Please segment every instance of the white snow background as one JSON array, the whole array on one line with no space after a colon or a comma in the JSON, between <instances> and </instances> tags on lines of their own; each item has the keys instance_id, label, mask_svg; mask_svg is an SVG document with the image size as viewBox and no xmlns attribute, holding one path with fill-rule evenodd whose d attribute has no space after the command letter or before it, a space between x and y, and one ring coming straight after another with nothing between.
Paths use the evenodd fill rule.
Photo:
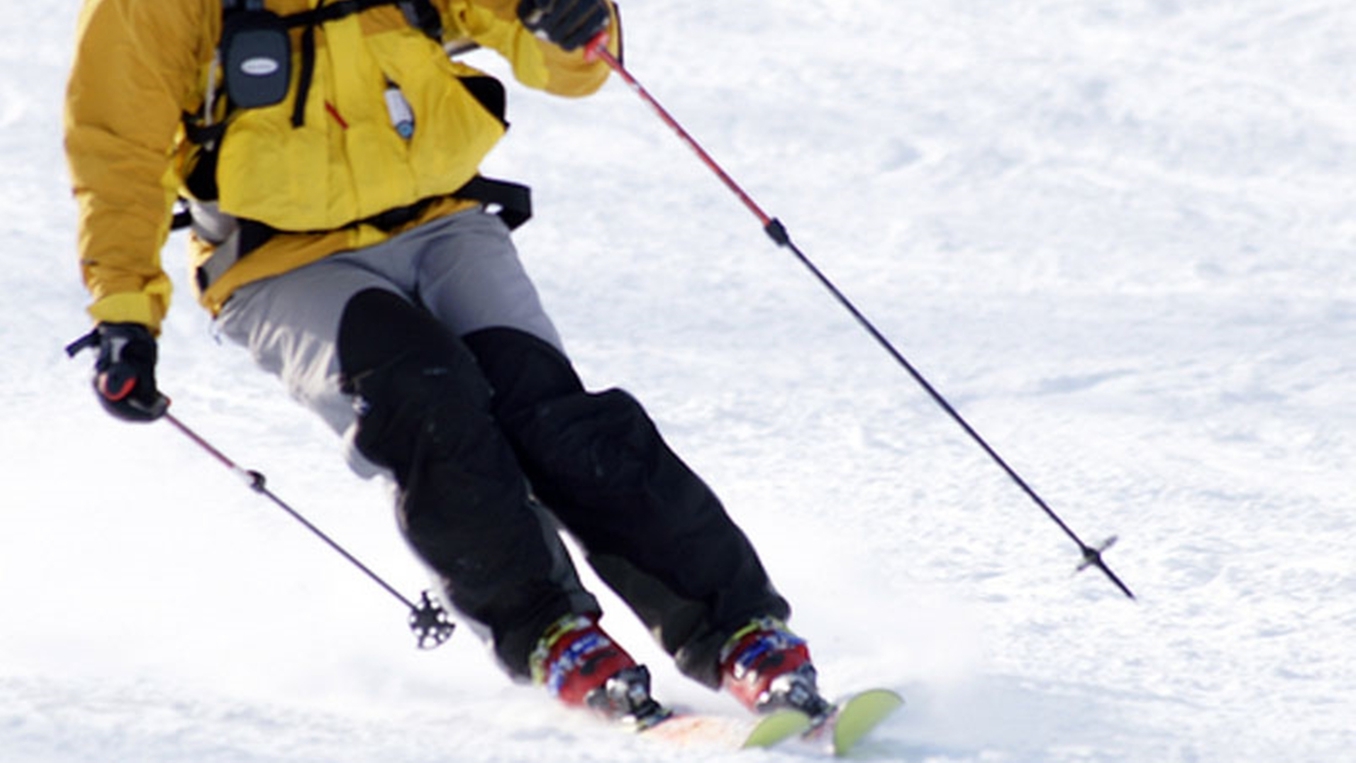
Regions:
<instances>
[{"instance_id":1,"label":"white snow background","mask_svg":"<svg viewBox=\"0 0 1356 763\"><path fill-rule=\"evenodd\" d=\"M1106 559L1141 597L1130 603L1094 571L1073 576L1078 549L966 438L619 80L582 102L511 88L512 130L485 170L533 184L539 213L517 240L588 384L625 387L643 399L676 449L717 489L794 605L830 693L876 683L903 691L910 704L854 756L883 761L1356 761L1356 8L1347 0L941 0L744 0L738 3L626 2L628 66L1088 543L1120 535ZM88 328L74 252L74 214L60 142L60 111L77 2L7 2L0 32L0 359L0 762L259 763L806 760L806 750L739 753L672 747L596 724L504 679L468 628L431 654L413 649L402 607L168 425L127 426L103 414L88 388L90 357L67 361L60 348ZM177 414L411 596L427 582L398 537L385 486L355 479L341 463L335 438L233 347L219 343L189 293L181 237L164 254L180 290L161 342L160 378ZM735 703L683 679L612 596L607 626L653 669L660 698L732 715ZM504 74L492 56L472 60Z\"/></svg>"}]
</instances>

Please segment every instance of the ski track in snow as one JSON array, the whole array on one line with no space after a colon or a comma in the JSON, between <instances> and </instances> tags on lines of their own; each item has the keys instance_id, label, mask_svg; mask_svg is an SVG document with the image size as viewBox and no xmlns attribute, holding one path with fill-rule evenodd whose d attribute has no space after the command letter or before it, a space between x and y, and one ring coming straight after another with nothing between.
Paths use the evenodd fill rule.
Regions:
<instances>
[{"instance_id":1,"label":"ski track in snow","mask_svg":"<svg viewBox=\"0 0 1356 763\"><path fill-rule=\"evenodd\" d=\"M1120 535L1106 559L1141 597L1132 605L1094 572L1071 576L1078 552L871 341L622 84L586 101L560 101L512 88L512 131L485 170L533 184L539 212L518 243L588 382L627 387L645 401L677 450L717 488L796 608L830 692L878 682L905 692L910 704L855 755L879 761L1356 761L1356 519L1356 105L1356 8L1340 0L938 2L750 0L730 6L628 2L627 65L1088 543ZM66 361L60 346L85 330L60 132L61 99L77 2L14 4L0 33L0 208L8 249L0 290L8 398L0 417L0 762L204 762L804 760L804 751L676 750L584 720L503 679L467 628L432 655L409 649L400 608L167 426L125 426L101 414L88 391L88 358ZM190 297L177 236L164 256L181 290L162 339L161 380L183 418L407 592L425 582L396 535L384 486L355 480L339 462L334 439L233 348L219 345ZM610 629L653 668L661 699L731 713L734 703L682 680L616 601L603 592Z\"/></svg>"}]
</instances>

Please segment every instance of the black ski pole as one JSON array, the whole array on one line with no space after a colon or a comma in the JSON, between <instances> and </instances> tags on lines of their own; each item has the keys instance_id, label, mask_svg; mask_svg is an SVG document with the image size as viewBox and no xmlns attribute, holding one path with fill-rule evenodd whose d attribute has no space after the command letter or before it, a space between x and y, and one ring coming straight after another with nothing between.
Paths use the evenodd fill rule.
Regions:
<instances>
[{"instance_id":1,"label":"black ski pole","mask_svg":"<svg viewBox=\"0 0 1356 763\"><path fill-rule=\"evenodd\" d=\"M988 443L892 343L814 263L791 239L784 225L777 219L767 214L753 199L643 86L606 47L607 37L605 31L587 45L588 54L602 60L635 91L700 159L740 200L759 221L767 235L780 247L787 248L873 338L971 438L1008 476L1079 548L1082 558L1077 571L1096 566L1127 598L1135 599L1134 594L1103 560L1102 553L1111 547L1116 540L1114 536L1098 546L1089 546L1065 523L1041 497Z\"/></svg>"},{"instance_id":2,"label":"black ski pole","mask_svg":"<svg viewBox=\"0 0 1356 763\"><path fill-rule=\"evenodd\" d=\"M455 626L448 618L447 612L433 600L428 591L422 592L420 603L416 604L396 589L267 487L265 475L257 471L244 469L171 413L167 412L162 417L189 439L245 481L251 489L267 498L409 609L409 625L420 649L432 649L442 644L451 636Z\"/></svg>"}]
</instances>

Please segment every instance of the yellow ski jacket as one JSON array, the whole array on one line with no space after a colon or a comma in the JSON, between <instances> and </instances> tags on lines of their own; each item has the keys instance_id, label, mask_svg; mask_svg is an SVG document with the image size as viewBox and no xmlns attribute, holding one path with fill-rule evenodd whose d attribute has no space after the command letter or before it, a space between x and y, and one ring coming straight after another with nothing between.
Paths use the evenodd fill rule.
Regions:
<instances>
[{"instance_id":1,"label":"yellow ski jacket","mask_svg":"<svg viewBox=\"0 0 1356 763\"><path fill-rule=\"evenodd\" d=\"M223 123L213 174L221 213L261 223L278 232L198 291L199 300L215 314L234 289L246 283L282 273L338 252L379 243L400 231L476 203L448 196L474 176L482 159L503 134L505 122L476 92L489 76L450 59L439 44L408 23L397 6L383 5L292 32L292 59L290 92L279 105L226 111L221 96L221 68L215 61L222 25L221 0L86 0L79 19L76 50L66 95L65 142L79 216L78 246L82 275L93 299L87 311L98 322L138 322L157 332L170 303L171 282L161 267L160 252L168 236L175 197L191 195L185 182L203 155L202 146L187 138L186 114ZM595 92L609 76L607 65L535 38L516 18L517 0L431 0L442 19L444 42L470 41L504 54L522 84L560 95L580 96ZM413 113L414 133L405 138L394 128L386 99L394 87ZM301 111L296 110L302 34L313 34L314 61ZM392 229L364 222L384 212L421 203L417 217ZM285 16L328 4L321 0L266 0L267 9ZM212 244L192 234L190 258L195 269L213 254ZM621 37L615 14L608 46L617 53Z\"/></svg>"}]
</instances>

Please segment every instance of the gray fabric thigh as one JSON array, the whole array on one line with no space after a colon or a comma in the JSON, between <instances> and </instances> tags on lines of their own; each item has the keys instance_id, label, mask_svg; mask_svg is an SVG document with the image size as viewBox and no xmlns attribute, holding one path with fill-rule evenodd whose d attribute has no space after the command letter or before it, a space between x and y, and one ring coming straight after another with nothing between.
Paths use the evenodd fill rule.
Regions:
<instances>
[{"instance_id":1,"label":"gray fabric thigh","mask_svg":"<svg viewBox=\"0 0 1356 763\"><path fill-rule=\"evenodd\" d=\"M437 319L459 336L496 325L524 330L560 348L561 341L518 257L507 230L497 216L473 210L433 221L373 247L335 255L299 269L239 288L225 305L216 322L223 335L246 348L261 368L281 378L291 396L319 415L351 445L356 420L351 397L340 390L341 374L336 344L340 318L351 296L368 289L385 289L426 306ZM378 471L350 446L347 459L358 473L368 477Z\"/></svg>"},{"instance_id":2,"label":"gray fabric thigh","mask_svg":"<svg viewBox=\"0 0 1356 763\"><path fill-rule=\"evenodd\" d=\"M400 292L388 278L363 268L331 259L277 277L250 284L238 290L224 307L216 323L226 337L246 348L260 368L279 377L294 398L320 415L337 433L345 433L355 420L351 397L342 393L336 334L345 305L353 295L372 288Z\"/></svg>"},{"instance_id":3,"label":"gray fabric thigh","mask_svg":"<svg viewBox=\"0 0 1356 763\"><path fill-rule=\"evenodd\" d=\"M485 328L502 327L518 329L537 337L564 351L560 337L541 304L538 293L522 266L507 227L498 216L477 211L454 216L445 226L436 222L425 227L428 240L422 243L416 263L417 299L440 321L460 337Z\"/></svg>"}]
</instances>

